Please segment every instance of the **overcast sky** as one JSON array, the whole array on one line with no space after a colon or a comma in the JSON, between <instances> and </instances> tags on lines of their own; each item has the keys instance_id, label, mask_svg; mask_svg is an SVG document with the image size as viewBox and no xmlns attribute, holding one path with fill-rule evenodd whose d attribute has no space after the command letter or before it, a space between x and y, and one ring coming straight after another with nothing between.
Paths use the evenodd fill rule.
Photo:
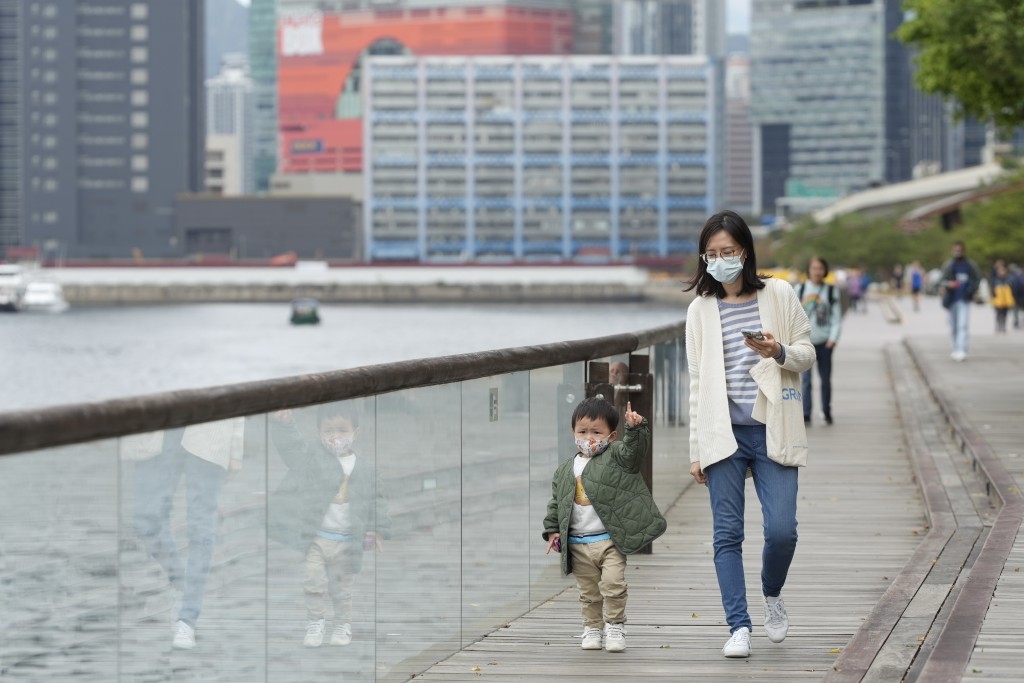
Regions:
<instances>
[{"instance_id":1,"label":"overcast sky","mask_svg":"<svg viewBox=\"0 0 1024 683\"><path fill-rule=\"evenodd\" d=\"M727 33L748 33L750 22L750 4L751 0L727 0ZM238 0L242 5L249 6L250 0Z\"/></svg>"}]
</instances>

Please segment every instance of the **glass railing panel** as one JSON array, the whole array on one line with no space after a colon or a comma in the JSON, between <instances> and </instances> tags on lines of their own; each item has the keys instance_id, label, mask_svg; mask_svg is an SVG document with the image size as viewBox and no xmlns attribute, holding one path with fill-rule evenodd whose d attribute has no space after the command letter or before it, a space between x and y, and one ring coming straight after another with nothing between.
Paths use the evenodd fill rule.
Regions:
<instances>
[{"instance_id":1,"label":"glass railing panel","mask_svg":"<svg viewBox=\"0 0 1024 683\"><path fill-rule=\"evenodd\" d=\"M528 371L462 382L462 584L463 644L468 644L529 610L529 489L530 379Z\"/></svg>"},{"instance_id":2,"label":"glass railing panel","mask_svg":"<svg viewBox=\"0 0 1024 683\"><path fill-rule=\"evenodd\" d=\"M661 510L667 510L689 482L688 431L683 419L687 413L686 394L685 353L683 337L653 346L649 349L651 370L654 382L654 405L652 451L653 493L655 501Z\"/></svg>"},{"instance_id":3,"label":"glass railing panel","mask_svg":"<svg viewBox=\"0 0 1024 683\"><path fill-rule=\"evenodd\" d=\"M123 437L118 440L120 549L117 575L120 587L120 680L168 680L181 678L220 681L266 678L266 475L265 420L261 417L237 418Z\"/></svg>"},{"instance_id":4,"label":"glass railing panel","mask_svg":"<svg viewBox=\"0 0 1024 683\"><path fill-rule=\"evenodd\" d=\"M117 523L117 441L108 440L0 457L0 616L0 679L53 681L62 680L105 681L116 680L118 659Z\"/></svg>"},{"instance_id":5,"label":"glass railing panel","mask_svg":"<svg viewBox=\"0 0 1024 683\"><path fill-rule=\"evenodd\" d=\"M375 668L375 589L376 533L388 536L386 505L378 512L378 496L384 489L377 484L375 399L369 398L329 403L293 411L280 411L267 415L267 438L269 445L267 527L268 531L267 630L268 654L268 681L342 680L373 681Z\"/></svg>"},{"instance_id":6,"label":"glass railing panel","mask_svg":"<svg viewBox=\"0 0 1024 683\"><path fill-rule=\"evenodd\" d=\"M548 503L551 499L553 475L559 463L574 456L575 451L570 421L572 411L585 394L583 363L572 363L566 365L530 370L530 465L529 546L531 591L530 602L534 606L572 585L572 579L561 574L559 559L554 553L546 556L546 545L541 536Z\"/></svg>"},{"instance_id":7,"label":"glass railing panel","mask_svg":"<svg viewBox=\"0 0 1024 683\"><path fill-rule=\"evenodd\" d=\"M391 521L391 536L376 558L377 680L407 680L410 674L422 670L461 647L461 528L461 453L462 424L461 386L457 383L383 394L376 398L376 447L377 465Z\"/></svg>"}]
</instances>

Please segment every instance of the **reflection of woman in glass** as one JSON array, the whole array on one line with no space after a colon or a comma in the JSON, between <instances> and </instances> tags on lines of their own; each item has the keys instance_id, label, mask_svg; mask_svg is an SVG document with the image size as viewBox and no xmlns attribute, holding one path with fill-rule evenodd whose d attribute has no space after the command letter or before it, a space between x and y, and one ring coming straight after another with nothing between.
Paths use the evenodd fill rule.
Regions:
<instances>
[{"instance_id":1,"label":"reflection of woman in glass","mask_svg":"<svg viewBox=\"0 0 1024 683\"><path fill-rule=\"evenodd\" d=\"M363 549L382 548L382 538L389 537L390 523L382 488L371 462L356 455L355 446L359 429L358 415L348 403L321 405L317 411L318 441L307 440L296 426L290 410L271 414L270 428L272 440L289 471L270 501L269 522L272 537L305 553L305 576L304 589L308 620L304 646L318 647L323 644L329 601L333 606L333 630L329 644L341 646L351 643L352 589L355 576L361 568Z\"/></svg>"},{"instance_id":2,"label":"reflection of woman in glass","mask_svg":"<svg viewBox=\"0 0 1024 683\"><path fill-rule=\"evenodd\" d=\"M134 530L151 557L161 565L173 586L181 592L181 605L172 646L183 649L195 648L195 629L202 605L206 579L210 569L217 531L219 495L226 475L238 471L241 467L244 419L238 418L124 438L122 445L126 458L135 460ZM170 518L173 498L182 474L186 481L188 561L183 561L171 530Z\"/></svg>"}]
</instances>

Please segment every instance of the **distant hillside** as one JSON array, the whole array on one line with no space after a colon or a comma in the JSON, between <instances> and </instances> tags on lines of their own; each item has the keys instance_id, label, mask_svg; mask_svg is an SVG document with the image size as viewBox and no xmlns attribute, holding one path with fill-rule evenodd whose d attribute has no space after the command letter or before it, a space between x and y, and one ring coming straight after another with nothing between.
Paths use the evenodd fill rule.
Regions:
<instances>
[{"instance_id":1,"label":"distant hillside","mask_svg":"<svg viewBox=\"0 0 1024 683\"><path fill-rule=\"evenodd\" d=\"M219 72L222 55L230 53L248 53L248 8L242 5L236 0L205 0L205 26L206 30L205 49L205 73L207 78L214 76Z\"/></svg>"}]
</instances>

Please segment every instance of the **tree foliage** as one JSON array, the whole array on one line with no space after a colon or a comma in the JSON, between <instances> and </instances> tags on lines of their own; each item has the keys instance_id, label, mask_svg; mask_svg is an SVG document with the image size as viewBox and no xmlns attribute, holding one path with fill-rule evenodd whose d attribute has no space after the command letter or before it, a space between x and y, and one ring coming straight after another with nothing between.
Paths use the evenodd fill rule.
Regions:
<instances>
[{"instance_id":1,"label":"tree foliage","mask_svg":"<svg viewBox=\"0 0 1024 683\"><path fill-rule=\"evenodd\" d=\"M759 261L803 270L811 256L822 256L834 266L863 267L876 278L886 277L896 263L906 264L918 259L926 270L940 266L949 257L951 244L958 239L965 242L968 255L987 272L997 258L1024 266L1024 188L991 197L981 202L963 207L961 224L948 231L941 229L938 218L928 229L907 233L897 225L904 210L881 216L843 215L824 225L818 225L809 217L787 232L777 236L767 248L758 250ZM1019 182L1024 176L1019 176L1013 182Z\"/></svg>"},{"instance_id":2,"label":"tree foliage","mask_svg":"<svg viewBox=\"0 0 1024 683\"><path fill-rule=\"evenodd\" d=\"M1006 132L1024 123L1024 23L1024 3L1020 0L905 0L904 5L910 18L897 31L898 38L918 49L915 82L923 91L953 100L960 114L973 116L982 121L992 121Z\"/></svg>"}]
</instances>

